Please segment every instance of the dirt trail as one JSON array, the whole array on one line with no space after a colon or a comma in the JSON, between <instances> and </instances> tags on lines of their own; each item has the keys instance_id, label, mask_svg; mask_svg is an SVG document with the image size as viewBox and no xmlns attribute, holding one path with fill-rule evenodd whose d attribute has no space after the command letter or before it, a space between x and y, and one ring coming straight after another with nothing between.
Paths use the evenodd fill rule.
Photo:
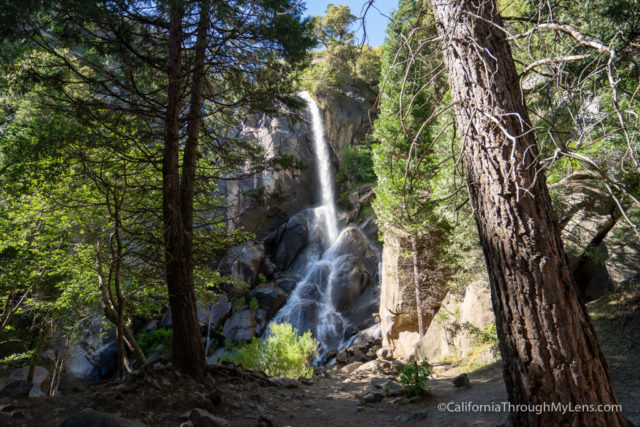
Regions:
<instances>
[{"instance_id":1,"label":"dirt trail","mask_svg":"<svg viewBox=\"0 0 640 427\"><path fill-rule=\"evenodd\" d=\"M229 420L231 426L245 427L256 426L328 427L335 426L359 427L372 426L496 426L507 420L506 413L499 411L472 412L472 408L463 408L462 404L500 405L507 400L499 363L469 374L472 386L456 388L451 379L457 372L456 366L430 380L432 391L428 396L411 398L391 392L388 388L375 388L394 378L398 367L388 368L394 363L377 361L367 363L349 374L347 368L333 369L320 373L310 380L271 379L258 372L240 370L232 366L222 365L211 367L206 378L200 383L175 371L169 363L159 364L129 376L123 383L104 382L70 394L53 398L0 398L0 426L57 426L67 417L87 407L126 418L138 420L151 426L180 426L184 421L180 416L196 408L202 408L211 413ZM588 305L603 350L607 358L613 383L625 417L640 426L640 372L637 365L640 342L640 288L634 287L605 297ZM375 402L363 403L363 395L367 390L377 392ZM449 405L450 412L438 409L441 404Z\"/></svg>"}]
</instances>

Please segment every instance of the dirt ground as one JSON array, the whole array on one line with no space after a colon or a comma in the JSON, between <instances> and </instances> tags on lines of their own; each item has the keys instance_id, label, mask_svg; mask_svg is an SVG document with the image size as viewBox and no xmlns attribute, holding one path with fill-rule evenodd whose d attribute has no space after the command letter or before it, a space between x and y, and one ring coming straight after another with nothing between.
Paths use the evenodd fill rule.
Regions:
<instances>
[{"instance_id":1,"label":"dirt ground","mask_svg":"<svg viewBox=\"0 0 640 427\"><path fill-rule=\"evenodd\" d=\"M357 395L373 388L374 382L396 379L392 373L379 370L348 373L344 370L332 369L319 373L310 380L271 379L258 372L239 370L231 365L217 365L210 368L204 381L199 383L175 371L168 362L129 376L124 383L108 382L96 384L72 394L50 398L20 399L0 398L0 426L57 426L67 417L87 407L126 418L138 420L151 426L179 426L185 419L180 417L194 408L202 408L229 421L232 426L290 426L294 427L331 426L496 426L507 420L507 414L502 412L475 412L463 410L462 404L498 405L507 400L500 365L496 364L469 374L472 386L456 388L451 379L459 372L456 366L443 366L440 373L429 382L433 391L427 396L413 397L391 394L374 403L364 403ZM604 297L587 305L605 353L616 392L625 416L640 426L640 371L638 367L640 339L640 288L633 287ZM450 411L438 409L448 403Z\"/></svg>"}]
</instances>

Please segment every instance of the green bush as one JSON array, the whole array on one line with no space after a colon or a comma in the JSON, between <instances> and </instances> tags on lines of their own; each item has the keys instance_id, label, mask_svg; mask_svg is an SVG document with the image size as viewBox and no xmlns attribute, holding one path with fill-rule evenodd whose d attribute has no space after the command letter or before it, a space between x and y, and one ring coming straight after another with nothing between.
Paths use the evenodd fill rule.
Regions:
<instances>
[{"instance_id":1,"label":"green bush","mask_svg":"<svg viewBox=\"0 0 640 427\"><path fill-rule=\"evenodd\" d=\"M414 362L406 365L400 370L399 378L400 382L405 390L409 393L415 395L431 392L431 387L427 385L429 379L433 373L432 368L425 360L422 363L418 364Z\"/></svg>"},{"instance_id":2,"label":"green bush","mask_svg":"<svg viewBox=\"0 0 640 427\"><path fill-rule=\"evenodd\" d=\"M173 330L171 329L160 328L150 332L143 332L139 334L137 340L140 347L146 355L154 352L168 354L172 352L173 338ZM159 351L154 350L158 345L163 345L165 348L158 350Z\"/></svg>"},{"instance_id":3,"label":"green bush","mask_svg":"<svg viewBox=\"0 0 640 427\"><path fill-rule=\"evenodd\" d=\"M267 339L254 338L251 342L237 350L226 359L231 362L239 364L248 369L258 369L271 376L296 378L301 377L311 377L313 373L311 362L317 354L317 342L312 336L310 330L299 336L297 330L287 323L270 324L270 333Z\"/></svg>"},{"instance_id":4,"label":"green bush","mask_svg":"<svg viewBox=\"0 0 640 427\"><path fill-rule=\"evenodd\" d=\"M373 162L370 148L365 146L346 146L341 155L342 172L348 179L357 183L372 183L376 181L376 175L373 168Z\"/></svg>"}]
</instances>

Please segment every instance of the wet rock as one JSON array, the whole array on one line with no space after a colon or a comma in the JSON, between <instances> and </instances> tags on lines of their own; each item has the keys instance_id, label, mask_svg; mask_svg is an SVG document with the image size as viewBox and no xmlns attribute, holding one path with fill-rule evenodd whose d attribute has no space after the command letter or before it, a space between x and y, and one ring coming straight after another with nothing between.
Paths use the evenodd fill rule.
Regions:
<instances>
[{"instance_id":1,"label":"wet rock","mask_svg":"<svg viewBox=\"0 0 640 427\"><path fill-rule=\"evenodd\" d=\"M147 425L135 420L129 420L113 415L91 409L85 409L69 417L63 421L60 427L85 427L89 426L110 427L143 427Z\"/></svg>"},{"instance_id":2,"label":"wet rock","mask_svg":"<svg viewBox=\"0 0 640 427\"><path fill-rule=\"evenodd\" d=\"M289 169L277 170L268 170L257 174L251 173L246 178L238 180L226 180L219 183L221 192L226 196L226 216L232 220L233 228L243 227L247 230L255 233L257 238L261 238L284 223L288 217L311 205L314 200L314 192L308 190L315 183L315 171L313 167L308 167L297 172ZM240 136L247 139L256 140L263 148L266 157L270 159L278 155L290 155L305 165L311 166L315 161L312 145L312 129L308 120L291 120L284 110L281 115L258 114L242 123L240 130ZM306 117L307 113L304 109L299 112Z\"/></svg>"},{"instance_id":3,"label":"wet rock","mask_svg":"<svg viewBox=\"0 0 640 427\"><path fill-rule=\"evenodd\" d=\"M232 306L227 297L222 295L215 303L211 305L210 309L211 319L211 326L213 330L217 330L228 317L231 312Z\"/></svg>"},{"instance_id":4,"label":"wet rock","mask_svg":"<svg viewBox=\"0 0 640 427\"><path fill-rule=\"evenodd\" d=\"M465 386L467 387L471 385L470 382L468 375L467 376L466 372L455 377L452 381L455 387L461 387Z\"/></svg>"},{"instance_id":5,"label":"wet rock","mask_svg":"<svg viewBox=\"0 0 640 427\"><path fill-rule=\"evenodd\" d=\"M307 246L309 237L308 220L309 210L304 210L291 217L287 222L279 231L278 236L278 245L274 260L277 267L283 271L289 268L289 267L301 251Z\"/></svg>"},{"instance_id":6,"label":"wet rock","mask_svg":"<svg viewBox=\"0 0 640 427\"><path fill-rule=\"evenodd\" d=\"M189 415L189 419L193 424L194 427L230 427L230 422L224 418L218 417L201 408L196 408L191 411Z\"/></svg>"},{"instance_id":7,"label":"wet rock","mask_svg":"<svg viewBox=\"0 0 640 427\"><path fill-rule=\"evenodd\" d=\"M276 280L275 284L287 294L291 294L296 287L297 283L297 280L293 278L287 277L283 278L281 278L277 280Z\"/></svg>"},{"instance_id":8,"label":"wet rock","mask_svg":"<svg viewBox=\"0 0 640 427\"><path fill-rule=\"evenodd\" d=\"M264 333L267 327L268 321L268 317L267 313L264 309L260 308L255 312L256 326L256 336L262 336Z\"/></svg>"},{"instance_id":9,"label":"wet rock","mask_svg":"<svg viewBox=\"0 0 640 427\"><path fill-rule=\"evenodd\" d=\"M249 294L249 298L256 298L260 307L267 313L267 318L270 318L285 304L287 297L286 293L279 287L272 283L265 283L259 285Z\"/></svg>"},{"instance_id":10,"label":"wet rock","mask_svg":"<svg viewBox=\"0 0 640 427\"><path fill-rule=\"evenodd\" d=\"M256 330L256 322L254 314L251 310L244 310L233 315L224 323L223 332L226 338L232 341L245 340L250 340L255 336Z\"/></svg>"}]
</instances>

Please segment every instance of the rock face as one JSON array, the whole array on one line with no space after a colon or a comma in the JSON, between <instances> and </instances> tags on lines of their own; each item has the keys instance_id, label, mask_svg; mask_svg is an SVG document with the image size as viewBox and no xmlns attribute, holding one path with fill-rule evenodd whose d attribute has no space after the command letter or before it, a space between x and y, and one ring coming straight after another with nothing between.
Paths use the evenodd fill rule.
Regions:
<instances>
[{"instance_id":1,"label":"rock face","mask_svg":"<svg viewBox=\"0 0 640 427\"><path fill-rule=\"evenodd\" d=\"M223 332L226 338L232 341L245 340L250 340L255 336L257 324L254 314L251 310L245 310L234 314L226 321L223 327Z\"/></svg>"},{"instance_id":2,"label":"rock face","mask_svg":"<svg viewBox=\"0 0 640 427\"><path fill-rule=\"evenodd\" d=\"M492 308L490 290L487 282L477 282L468 286L463 297L450 292L446 297L423 338L418 341L415 350L415 359L419 361L426 360L430 362L437 362L442 356L453 355L469 359L473 362L491 363L497 360L497 352L496 343L489 337L492 326L496 324Z\"/></svg>"},{"instance_id":3,"label":"rock face","mask_svg":"<svg viewBox=\"0 0 640 427\"><path fill-rule=\"evenodd\" d=\"M286 303L287 295L284 291L274 284L271 283L259 284L249 295L249 298L256 298L260 307L265 311L266 315L269 319Z\"/></svg>"},{"instance_id":4,"label":"rock face","mask_svg":"<svg viewBox=\"0 0 640 427\"><path fill-rule=\"evenodd\" d=\"M640 240L620 216L616 204L598 178L586 173L575 173L549 188L556 202L554 206L562 231L562 237L576 281L582 292L583 297L588 300L597 298L613 288L640 278Z\"/></svg>"},{"instance_id":5,"label":"rock face","mask_svg":"<svg viewBox=\"0 0 640 427\"><path fill-rule=\"evenodd\" d=\"M583 173L576 173L551 186L551 190L558 195L555 206L557 219L562 230L562 236L565 249L569 257L572 268L576 267L588 246L598 245L615 224L617 219L617 209L615 203L607 192L592 175Z\"/></svg>"},{"instance_id":6,"label":"rock face","mask_svg":"<svg viewBox=\"0 0 640 427\"><path fill-rule=\"evenodd\" d=\"M409 263L402 253L412 248L408 236L395 233L385 233L382 257L382 269L380 307L382 346L391 350L396 358L411 356L420 337L418 329L418 319L416 311L407 289L413 281ZM428 328L434 315L446 293L444 283L435 283L432 288L430 300L425 303L429 305L423 312L423 327Z\"/></svg>"},{"instance_id":7,"label":"rock face","mask_svg":"<svg viewBox=\"0 0 640 427\"><path fill-rule=\"evenodd\" d=\"M308 210L304 210L291 217L279 230L277 240L277 248L274 259L277 267L282 271L288 269L299 253L303 249L307 246L309 237L308 224Z\"/></svg>"},{"instance_id":8,"label":"rock face","mask_svg":"<svg viewBox=\"0 0 640 427\"><path fill-rule=\"evenodd\" d=\"M252 241L248 241L230 249L222 259L219 269L223 275L230 275L242 281L251 286L257 282L259 271L265 257L265 249L263 243Z\"/></svg>"},{"instance_id":9,"label":"rock face","mask_svg":"<svg viewBox=\"0 0 640 427\"><path fill-rule=\"evenodd\" d=\"M93 383L105 378L109 378L115 374L117 367L117 345L115 341L113 329L109 327L105 331L104 324L104 320L102 316L96 316L88 330L84 339L79 343L72 346L69 351L69 355L66 362L65 371L68 380L77 380L83 383Z\"/></svg>"},{"instance_id":10,"label":"rock face","mask_svg":"<svg viewBox=\"0 0 640 427\"><path fill-rule=\"evenodd\" d=\"M228 207L225 215L232 220L231 228L242 227L255 233L260 239L286 221L289 216L311 205L314 201L314 193L307 190L313 187L315 180L313 165L314 160L311 142L311 131L306 111L304 109L299 112L304 120L295 120L286 116L286 112L280 116L258 115L243 123L239 136L251 140L257 140L269 159L281 154L292 156L306 166L302 171L281 170L277 171L270 170L255 174L250 174L250 167L243 168L237 175L249 174L250 176L237 180L226 180L220 183L221 189L227 201Z\"/></svg>"},{"instance_id":11,"label":"rock face","mask_svg":"<svg viewBox=\"0 0 640 427\"><path fill-rule=\"evenodd\" d=\"M365 136L371 128L371 124L375 116L368 116L375 102L376 94L364 87L346 87L342 93L327 93L321 92L317 94L316 98L323 115L326 135L333 152L337 155L343 151L345 147L350 146L363 140Z\"/></svg>"}]
</instances>

